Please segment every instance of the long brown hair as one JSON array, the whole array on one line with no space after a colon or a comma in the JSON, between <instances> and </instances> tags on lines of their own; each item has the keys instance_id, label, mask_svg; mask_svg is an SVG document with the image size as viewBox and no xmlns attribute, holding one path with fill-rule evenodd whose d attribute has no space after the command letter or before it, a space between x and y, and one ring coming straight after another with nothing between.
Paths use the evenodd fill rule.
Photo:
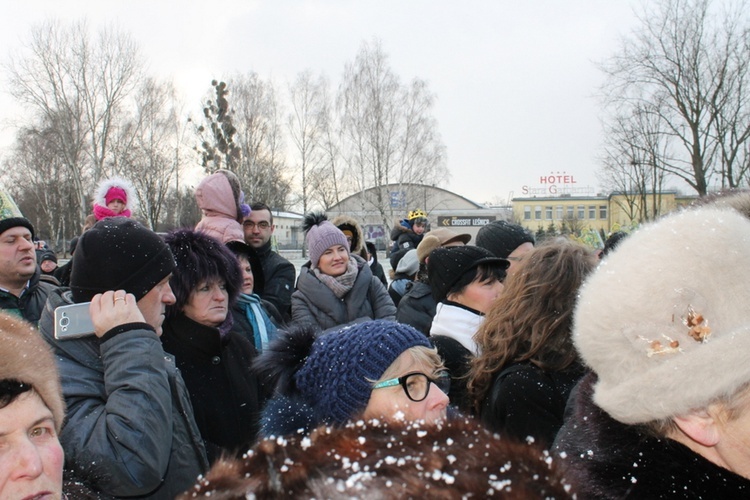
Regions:
<instances>
[{"instance_id":1,"label":"long brown hair","mask_svg":"<svg viewBox=\"0 0 750 500\"><path fill-rule=\"evenodd\" d=\"M591 250L580 244L560 237L537 247L526 255L518 270L506 279L504 290L487 315L475 338L481 354L472 360L467 385L474 407L478 412L490 388L493 376L511 363L528 361L545 370L558 371L567 368L578 358L570 335L574 305L578 289L587 275L598 263Z\"/></svg>"}]
</instances>

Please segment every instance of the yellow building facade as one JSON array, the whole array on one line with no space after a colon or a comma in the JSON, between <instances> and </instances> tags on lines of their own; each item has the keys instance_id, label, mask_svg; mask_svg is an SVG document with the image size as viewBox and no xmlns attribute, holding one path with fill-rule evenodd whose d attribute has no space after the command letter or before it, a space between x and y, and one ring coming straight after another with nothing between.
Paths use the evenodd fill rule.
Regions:
<instances>
[{"instance_id":1,"label":"yellow building facade","mask_svg":"<svg viewBox=\"0 0 750 500\"><path fill-rule=\"evenodd\" d=\"M513 198L511 202L514 221L531 231L546 230L553 224L559 233L565 226L570 232L601 231L607 233L636 226L642 222L672 211L691 202L697 197L680 195L674 191L665 191L660 193L648 193L644 195L617 192L606 195L588 196L563 195L554 197L531 197Z\"/></svg>"}]
</instances>

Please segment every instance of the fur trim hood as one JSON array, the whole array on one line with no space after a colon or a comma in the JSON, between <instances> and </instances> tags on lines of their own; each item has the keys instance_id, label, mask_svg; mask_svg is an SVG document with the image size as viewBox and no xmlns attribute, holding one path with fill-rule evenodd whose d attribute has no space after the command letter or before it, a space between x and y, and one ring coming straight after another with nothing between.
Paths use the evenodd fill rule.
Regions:
<instances>
[{"instance_id":1,"label":"fur trim hood","mask_svg":"<svg viewBox=\"0 0 750 500\"><path fill-rule=\"evenodd\" d=\"M624 424L615 420L592 401L596 376L592 373L584 377L571 394L566 422L558 434L552 450L555 458L560 457L565 462L566 478L579 486L579 498L615 499L632 498L747 498L750 493L750 481L700 456L681 444L668 438L658 438L643 432L640 426Z\"/></svg>"},{"instance_id":2,"label":"fur trim hood","mask_svg":"<svg viewBox=\"0 0 750 500\"><path fill-rule=\"evenodd\" d=\"M574 498L574 491L564 480L558 463L538 447L493 435L472 419L458 418L436 425L420 425L401 422L389 423L375 421L350 423L341 428L319 427L309 435L299 435L262 441L240 459L225 458L216 462L210 472L180 498L326 498L481 498L497 496L506 499Z\"/></svg>"},{"instance_id":3,"label":"fur trim hood","mask_svg":"<svg viewBox=\"0 0 750 500\"><path fill-rule=\"evenodd\" d=\"M340 214L330 221L342 231L348 230L353 233L350 253L360 254L364 246L364 235L361 226L357 220L345 214Z\"/></svg>"},{"instance_id":4,"label":"fur trim hood","mask_svg":"<svg viewBox=\"0 0 750 500\"><path fill-rule=\"evenodd\" d=\"M127 198L126 207L132 211L138 204L137 194L132 183L128 180L118 176L114 176L107 179L102 180L98 185L95 192L94 203L104 207L107 205L105 197L110 188L116 187L121 188L126 194Z\"/></svg>"}]
</instances>

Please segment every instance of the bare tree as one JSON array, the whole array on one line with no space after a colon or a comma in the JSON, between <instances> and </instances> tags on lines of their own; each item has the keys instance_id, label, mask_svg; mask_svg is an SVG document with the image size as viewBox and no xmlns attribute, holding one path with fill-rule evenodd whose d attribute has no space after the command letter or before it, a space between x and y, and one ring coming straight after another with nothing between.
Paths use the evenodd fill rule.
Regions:
<instances>
[{"instance_id":1,"label":"bare tree","mask_svg":"<svg viewBox=\"0 0 750 500\"><path fill-rule=\"evenodd\" d=\"M662 132L658 113L637 107L626 115L619 115L606 128L605 150L599 177L605 187L622 195L622 200L615 201L628 216L631 221L638 222L655 219L659 216L661 205L661 194L666 172L661 163L668 156L670 135ZM639 107L646 104L639 102Z\"/></svg>"},{"instance_id":2,"label":"bare tree","mask_svg":"<svg viewBox=\"0 0 750 500\"><path fill-rule=\"evenodd\" d=\"M57 142L57 133L50 127L41 126L34 128L23 128L18 133L13 151L3 164L3 169L10 181L8 185L25 216L32 221L38 237L46 238L53 248L63 248L66 240L80 232L80 221L75 203L71 203L75 198L71 185L67 182L67 170Z\"/></svg>"},{"instance_id":3,"label":"bare tree","mask_svg":"<svg viewBox=\"0 0 750 500\"><path fill-rule=\"evenodd\" d=\"M660 132L669 135L671 147L658 163L658 168L685 181L701 195L705 195L713 174L717 171L716 152L720 142L717 124L721 115L731 122L731 106L746 100L741 94L747 92L747 61L750 56L743 3L739 7L719 14L710 0L659 0L644 2L638 17L641 26L624 40L620 49L600 67L608 77L603 88L607 105L615 116L628 114L622 109L633 108L654 113L654 120L658 120Z\"/></svg>"},{"instance_id":4,"label":"bare tree","mask_svg":"<svg viewBox=\"0 0 750 500\"><path fill-rule=\"evenodd\" d=\"M311 70L306 70L298 74L293 84L289 86L289 92L291 103L291 110L287 119L287 128L293 144L295 163L294 168L300 183L300 193L298 202L301 206L303 214L308 212L314 184L311 180L319 181L321 176L316 174L324 163L325 159L325 151L321 146L325 138L325 132L324 127L326 122L324 114L326 107L324 100L327 81L321 76L314 80Z\"/></svg>"},{"instance_id":5,"label":"bare tree","mask_svg":"<svg viewBox=\"0 0 750 500\"><path fill-rule=\"evenodd\" d=\"M181 147L179 129L181 121L178 114L179 105L175 95L175 90L171 82L157 82L150 78L145 80L136 95L134 113L122 128L120 149L117 156L121 159L118 172L132 179L140 204L140 213L145 217L151 229L156 229L160 223L172 182L181 167L179 149Z\"/></svg>"},{"instance_id":6,"label":"bare tree","mask_svg":"<svg viewBox=\"0 0 750 500\"><path fill-rule=\"evenodd\" d=\"M357 54L354 62L346 65L343 81L339 89L338 102L343 133L342 149L358 191L370 188L379 188L370 192L376 197L371 207L362 206L362 210L375 210L380 216L385 227L389 229L394 218L393 208L387 188L389 184L422 183L435 186L447 177L444 149L437 131L437 124L430 114L434 99L427 89L426 83L416 79L408 87L404 87L388 65L387 57L377 40L372 45L364 43Z\"/></svg>"},{"instance_id":7,"label":"bare tree","mask_svg":"<svg viewBox=\"0 0 750 500\"><path fill-rule=\"evenodd\" d=\"M341 155L342 131L339 120L334 108L332 97L329 92L328 85L323 89L323 95L321 99L324 104L321 114L321 132L319 140L319 147L322 152L322 163L320 168L313 172L310 178L312 197L326 210L341 201L341 196L346 190L344 171L346 167Z\"/></svg>"},{"instance_id":8,"label":"bare tree","mask_svg":"<svg viewBox=\"0 0 750 500\"><path fill-rule=\"evenodd\" d=\"M237 129L235 141L242 150L242 157L236 171L241 180L248 201L263 201L273 208L281 210L286 209L292 185L285 177L286 167L283 151L282 128L282 110L277 98L276 87L270 82L265 82L254 73L232 77L228 81L233 93L233 114L234 124Z\"/></svg>"},{"instance_id":9,"label":"bare tree","mask_svg":"<svg viewBox=\"0 0 750 500\"><path fill-rule=\"evenodd\" d=\"M76 194L78 207L82 219L89 210L87 196L89 189L101 176L106 175L107 159L111 152L109 142L125 100L139 80L142 67L136 46L131 37L112 29L103 29L93 42L84 21L67 26L57 22L49 22L33 27L28 41L20 52L12 56L5 67L9 80L9 92L31 112L32 120L43 119L53 134Z\"/></svg>"}]
</instances>

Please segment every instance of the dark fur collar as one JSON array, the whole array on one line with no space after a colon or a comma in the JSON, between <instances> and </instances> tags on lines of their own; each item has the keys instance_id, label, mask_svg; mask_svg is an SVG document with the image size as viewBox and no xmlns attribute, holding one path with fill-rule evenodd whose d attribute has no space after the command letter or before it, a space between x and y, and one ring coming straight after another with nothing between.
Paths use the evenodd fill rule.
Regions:
<instances>
[{"instance_id":1,"label":"dark fur collar","mask_svg":"<svg viewBox=\"0 0 750 500\"><path fill-rule=\"evenodd\" d=\"M595 375L590 374L575 388L571 396L572 411L557 437L554 447L555 452L562 453L568 467L566 478L579 486L580 498L634 498L750 498L750 481L710 462L681 444L669 439L658 439L641 432L639 427L626 425L616 421L594 404L592 398Z\"/></svg>"}]
</instances>

